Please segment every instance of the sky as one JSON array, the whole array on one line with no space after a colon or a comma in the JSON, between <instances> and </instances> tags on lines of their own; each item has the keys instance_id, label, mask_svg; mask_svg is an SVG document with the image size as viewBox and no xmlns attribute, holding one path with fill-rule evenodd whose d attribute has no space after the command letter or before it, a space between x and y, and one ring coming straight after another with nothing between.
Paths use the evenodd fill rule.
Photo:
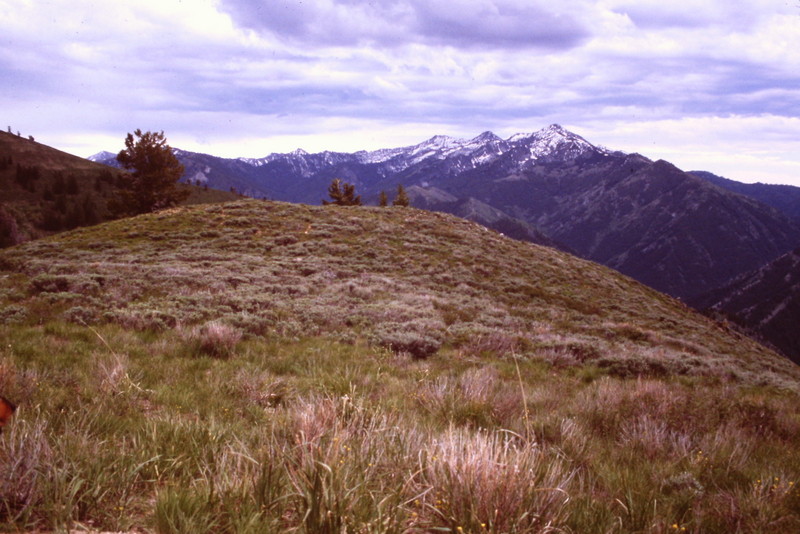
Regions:
<instances>
[{"instance_id":1,"label":"sky","mask_svg":"<svg viewBox=\"0 0 800 534\"><path fill-rule=\"evenodd\" d=\"M309 152L368 150L413 145L438 134L470 139L489 129L504 138L557 123L598 145L670 161L684 170L706 170L738 181L800 184L800 0L445 0L0 0L0 126L79 156L123 149L125 135L135 129L163 131L173 147L227 157L260 157L301 148Z\"/></svg>"}]
</instances>

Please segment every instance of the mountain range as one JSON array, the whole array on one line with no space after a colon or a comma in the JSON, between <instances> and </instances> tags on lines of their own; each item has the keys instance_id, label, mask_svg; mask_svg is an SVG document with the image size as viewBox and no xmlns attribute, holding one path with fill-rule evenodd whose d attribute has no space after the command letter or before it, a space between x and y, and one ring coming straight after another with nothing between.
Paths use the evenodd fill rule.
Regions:
<instances>
[{"instance_id":1,"label":"mountain range","mask_svg":"<svg viewBox=\"0 0 800 534\"><path fill-rule=\"evenodd\" d=\"M800 226L792 202L764 202L771 185L759 188L759 196L734 190L730 182L698 172L686 173L665 160L653 161L641 155L611 150L594 144L554 123L539 131L503 139L488 131L467 140L438 135L414 146L350 153L326 152L311 154L301 150L258 158L227 159L179 150L175 152L186 168L185 181L221 189L233 189L250 196L318 205L334 177L354 184L366 203L376 203L381 190L391 194L400 183L408 190L413 206L457 214L522 239L556 246L611 267L668 294L685 299L704 294L800 245ZM104 152L91 159L114 165L113 155Z\"/></svg>"}]
</instances>

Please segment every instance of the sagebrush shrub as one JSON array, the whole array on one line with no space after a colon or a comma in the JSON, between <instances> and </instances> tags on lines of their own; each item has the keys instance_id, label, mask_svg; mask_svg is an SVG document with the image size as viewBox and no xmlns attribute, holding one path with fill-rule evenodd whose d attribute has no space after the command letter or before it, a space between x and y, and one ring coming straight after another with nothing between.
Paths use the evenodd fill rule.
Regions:
<instances>
[{"instance_id":1,"label":"sagebrush shrub","mask_svg":"<svg viewBox=\"0 0 800 534\"><path fill-rule=\"evenodd\" d=\"M442 344L440 339L429 334L412 331L404 331L393 328L390 325L389 328L382 328L376 332L375 336L378 345L388 348L397 353L405 352L418 359L424 359L434 354L440 349Z\"/></svg>"}]
</instances>

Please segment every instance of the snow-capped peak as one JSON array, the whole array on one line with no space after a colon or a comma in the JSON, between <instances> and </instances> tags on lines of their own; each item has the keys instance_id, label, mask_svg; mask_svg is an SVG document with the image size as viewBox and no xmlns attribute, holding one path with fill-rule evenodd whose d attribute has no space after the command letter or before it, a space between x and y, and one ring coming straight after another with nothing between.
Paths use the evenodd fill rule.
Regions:
<instances>
[{"instance_id":1,"label":"snow-capped peak","mask_svg":"<svg viewBox=\"0 0 800 534\"><path fill-rule=\"evenodd\" d=\"M505 140L488 130L471 139L456 138L445 135L436 135L418 144L402 147L357 152L350 154L324 152L312 155L300 148L290 153L280 154L274 153L260 159L239 158L239 161L255 166L261 166L277 160L292 158L300 164L315 166L341 158L354 158L358 163L386 165L395 172L429 159L438 160L458 158L457 167L482 165L492 161L513 149L518 165L535 165L537 161L552 160L570 160L588 152L608 154L612 151L593 145L580 136L569 131L558 124L552 124L534 133L518 133Z\"/></svg>"},{"instance_id":2,"label":"snow-capped peak","mask_svg":"<svg viewBox=\"0 0 800 534\"><path fill-rule=\"evenodd\" d=\"M382 149L374 151L361 151L356 154L362 163L383 163L399 156L405 156L408 160L401 166L408 166L431 157L442 159L469 147L475 140L466 140L443 135L437 135L419 144L405 147L390 149Z\"/></svg>"},{"instance_id":3,"label":"snow-capped peak","mask_svg":"<svg viewBox=\"0 0 800 534\"><path fill-rule=\"evenodd\" d=\"M110 159L116 159L116 154L106 151L102 151L86 158L91 161L96 162L102 162L106 161Z\"/></svg>"},{"instance_id":4,"label":"snow-capped peak","mask_svg":"<svg viewBox=\"0 0 800 534\"><path fill-rule=\"evenodd\" d=\"M607 150L596 147L580 136L569 131L558 124L553 124L532 134L516 134L506 141L513 144L527 146L532 160L543 158L572 159L586 152L598 152L607 153Z\"/></svg>"},{"instance_id":5,"label":"snow-capped peak","mask_svg":"<svg viewBox=\"0 0 800 534\"><path fill-rule=\"evenodd\" d=\"M487 143L491 142L502 141L502 139L491 131L485 131L471 140L471 142L476 143Z\"/></svg>"},{"instance_id":6,"label":"snow-capped peak","mask_svg":"<svg viewBox=\"0 0 800 534\"><path fill-rule=\"evenodd\" d=\"M430 149L445 150L462 147L467 141L463 139L455 138L443 135L437 135L414 147L414 152L417 153Z\"/></svg>"}]
</instances>

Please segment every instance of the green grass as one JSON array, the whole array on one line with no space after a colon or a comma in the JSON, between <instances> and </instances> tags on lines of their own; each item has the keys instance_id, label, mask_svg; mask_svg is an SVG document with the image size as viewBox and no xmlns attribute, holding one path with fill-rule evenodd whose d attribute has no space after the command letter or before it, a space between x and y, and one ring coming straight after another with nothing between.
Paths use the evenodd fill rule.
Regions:
<instances>
[{"instance_id":1,"label":"green grass","mask_svg":"<svg viewBox=\"0 0 800 534\"><path fill-rule=\"evenodd\" d=\"M766 349L609 270L548 249L515 242L454 217L397 208L325 208L240 200L232 204L183 208L83 229L0 251L0 392L19 404L18 412L0 437L0 531L84 530L162 532L576 532L790 532L800 529L800 401L797 368ZM427 339L436 351L414 356L409 348Z\"/></svg>"},{"instance_id":2,"label":"green grass","mask_svg":"<svg viewBox=\"0 0 800 534\"><path fill-rule=\"evenodd\" d=\"M382 349L312 338L277 342L254 340L242 342L232 356L222 359L188 353L178 333L139 334L109 324L87 335L84 327L49 322L43 326L2 327L2 390L21 401L18 415L1 437L3 461L0 465L0 512L7 529L54 529L84 526L104 530L142 529L159 532L235 532L296 530L307 532L405 532L443 528L458 532L544 532L554 528L575 532L669 532L674 523L693 532L761 532L774 527L788 532L800 526L800 406L795 392L728 384L704 378L625 379L605 375L590 381L534 360L519 360L519 374L503 360L450 361L452 352L419 361Z\"/></svg>"}]
</instances>

